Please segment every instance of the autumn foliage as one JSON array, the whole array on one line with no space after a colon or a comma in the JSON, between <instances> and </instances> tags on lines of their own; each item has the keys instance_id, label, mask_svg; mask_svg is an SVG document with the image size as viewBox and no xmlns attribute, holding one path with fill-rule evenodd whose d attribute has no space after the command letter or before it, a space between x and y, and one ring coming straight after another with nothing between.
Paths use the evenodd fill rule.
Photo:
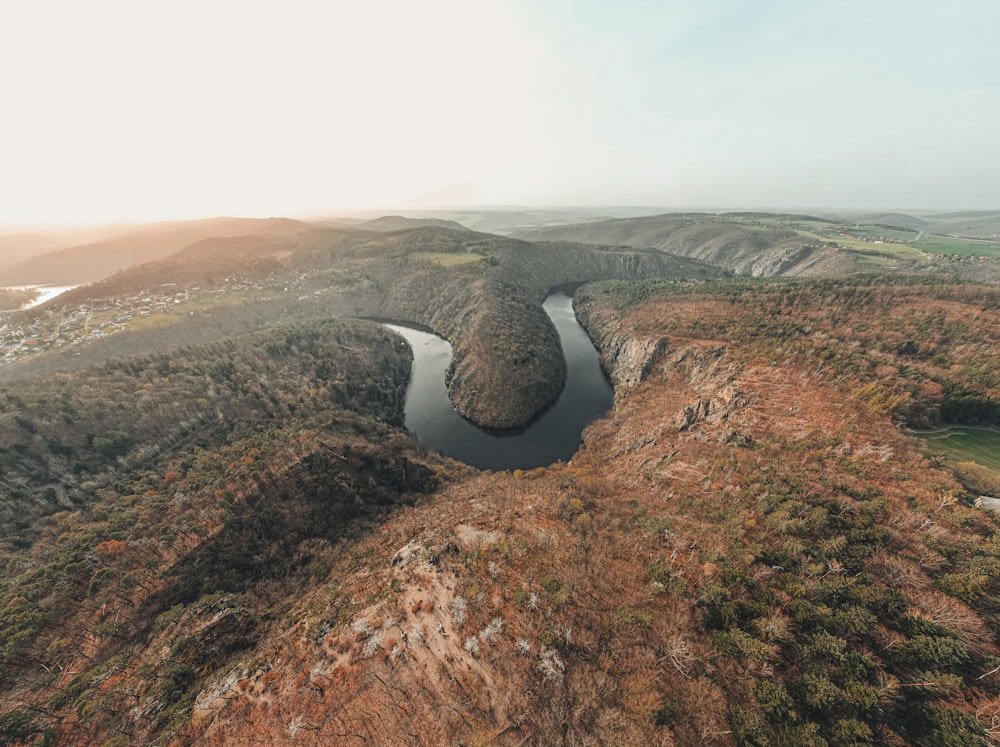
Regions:
<instances>
[{"instance_id":1,"label":"autumn foliage","mask_svg":"<svg viewBox=\"0 0 1000 747\"><path fill-rule=\"evenodd\" d=\"M37 513L30 547L4 546L2 722L15 744L285 744L946 745L995 744L1000 734L1000 520L975 506L952 472L924 454L904 426L995 419L1000 297L994 288L918 279L858 278L850 280L607 284L583 290L577 308L619 385L614 411L591 425L573 462L520 473L479 472L422 451L391 423L402 377L386 339L355 329L323 332L308 339L368 344L373 357L331 354L315 397L277 370L313 377L320 362L305 342L233 357L216 350L197 396L213 397L224 416L145 461L123 462L73 442L92 475L106 475L77 507ZM6 423L30 449L41 449L53 421L32 413L27 427ZM194 369L151 358L136 376L194 381ZM271 386L234 374L256 356ZM64 407L74 390L65 384L47 399ZM369 379L382 395L376 402L359 402ZM132 456L145 441L122 427Z\"/></svg>"}]
</instances>

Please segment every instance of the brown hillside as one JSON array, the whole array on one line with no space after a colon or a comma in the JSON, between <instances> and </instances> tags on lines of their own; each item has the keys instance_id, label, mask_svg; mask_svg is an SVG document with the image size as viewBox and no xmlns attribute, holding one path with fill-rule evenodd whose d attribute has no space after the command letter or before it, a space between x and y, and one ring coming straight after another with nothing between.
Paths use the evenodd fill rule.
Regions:
<instances>
[{"instance_id":1,"label":"brown hillside","mask_svg":"<svg viewBox=\"0 0 1000 747\"><path fill-rule=\"evenodd\" d=\"M347 411L367 377L381 398L372 410L390 418L400 379L384 339L339 326L254 337L232 349L203 349L214 378L199 384L196 355L135 363L152 438L158 437L156 415L177 407L191 421L225 386L221 420L201 420L196 443L177 433L179 449L149 470L117 472L85 505L59 504L30 547L5 549L3 722L15 744L54 739L61 744L666 744L983 744L999 736L1000 521L971 506L952 474L924 456L899 423L997 416L1000 298L995 288L882 278L822 282L606 283L581 291L577 305L616 382L616 408L591 428L573 462L522 473L481 473L416 455L401 436ZM60 420L45 415L48 401L66 408L93 390L53 380L6 426L25 450L50 448ZM79 452L92 472L118 448L139 449L134 439L56 445ZM233 418L243 403L260 425L242 432ZM261 365L268 376L251 384L244 371ZM4 469L23 470L29 464L12 454ZM171 385L192 389L188 401L171 395ZM327 348L332 369L315 366ZM122 388L121 368L105 372Z\"/></svg>"},{"instance_id":2,"label":"brown hillside","mask_svg":"<svg viewBox=\"0 0 1000 747\"><path fill-rule=\"evenodd\" d=\"M886 372L876 359L866 371L833 370L789 339L748 333L776 322L770 305L782 295L746 289L735 326L730 302L711 293L659 291L643 304L624 303L621 286L583 301L589 326L608 351L619 389L615 412L592 427L574 462L524 474L485 474L455 482L427 504L398 515L330 571L338 592L319 588L295 607L290 627L265 648L257 665L222 674L198 698L184 744L207 738L227 744L262 738L274 744L348 742L442 744L977 744L991 735L1000 706L995 607L998 523L991 515L964 506L953 476L929 462L864 386ZM996 291L902 287L877 300L863 288L841 289L842 309L825 293L797 299L800 321L810 318L816 343L836 334L837 313L869 325L873 306L919 325L940 313L979 317L970 328L997 333Z\"/></svg>"},{"instance_id":3,"label":"brown hillside","mask_svg":"<svg viewBox=\"0 0 1000 747\"><path fill-rule=\"evenodd\" d=\"M610 417L594 425L574 462L524 474L485 474L457 480L423 506L403 511L333 565L325 583L294 606L285 629L258 650L254 661L220 673L197 697L182 745L206 739L231 744L263 739L273 744L372 743L596 744L977 743L989 733L1000 704L993 577L982 570L998 563L997 521L963 505L954 478L928 461L858 386L883 364L851 376L824 368L804 349L776 363L766 341L747 344L745 324L723 326L725 300L712 327L714 294L662 291L645 303L624 305L618 288L585 300L587 323L606 347L617 340L618 403ZM996 292L984 308L972 292L946 290L929 309L922 288L900 288L890 298L854 307L852 319L870 318L871 303L918 321L937 304L978 313L986 329L997 329ZM757 326L774 322L766 303L779 297L747 290L740 322ZM829 296L819 295L811 309L830 322Z\"/></svg>"}]
</instances>

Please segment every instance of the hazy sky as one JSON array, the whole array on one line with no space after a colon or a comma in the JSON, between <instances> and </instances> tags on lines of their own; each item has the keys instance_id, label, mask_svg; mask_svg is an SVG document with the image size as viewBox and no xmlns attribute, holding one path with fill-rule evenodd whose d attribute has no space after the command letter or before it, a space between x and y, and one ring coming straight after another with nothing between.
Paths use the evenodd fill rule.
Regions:
<instances>
[{"instance_id":1,"label":"hazy sky","mask_svg":"<svg viewBox=\"0 0 1000 747\"><path fill-rule=\"evenodd\" d=\"M457 195L486 204L832 207L1000 207L1000 4L994 0L823 0L572 1L568 0L170 0L36 0L2 4L0 23L0 222L291 214L402 201L452 185L473 185Z\"/></svg>"}]
</instances>

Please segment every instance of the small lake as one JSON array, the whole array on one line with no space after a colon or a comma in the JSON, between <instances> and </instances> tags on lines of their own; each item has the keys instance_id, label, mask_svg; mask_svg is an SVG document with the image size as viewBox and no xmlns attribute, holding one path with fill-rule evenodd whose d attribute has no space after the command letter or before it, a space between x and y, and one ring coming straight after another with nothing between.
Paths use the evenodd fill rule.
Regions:
<instances>
[{"instance_id":1,"label":"small lake","mask_svg":"<svg viewBox=\"0 0 1000 747\"><path fill-rule=\"evenodd\" d=\"M600 365L598 352L574 315L571 296L562 291L555 291L546 298L543 307L556 327L566 359L568 372L566 384L557 402L525 429L508 434L499 434L483 430L463 418L453 407L445 385L445 375L451 359L451 344L435 334L394 324L384 324L404 337L413 349L414 360L405 400L405 426L429 449L482 469L500 470L529 469L569 460L579 447L583 429L612 406L613 392Z\"/></svg>"}]
</instances>

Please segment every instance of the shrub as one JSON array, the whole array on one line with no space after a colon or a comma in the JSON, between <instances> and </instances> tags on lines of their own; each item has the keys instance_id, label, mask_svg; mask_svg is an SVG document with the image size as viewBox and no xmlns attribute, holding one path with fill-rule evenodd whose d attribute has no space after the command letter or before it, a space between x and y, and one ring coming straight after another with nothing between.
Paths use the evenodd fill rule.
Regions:
<instances>
[{"instance_id":1,"label":"shrub","mask_svg":"<svg viewBox=\"0 0 1000 747\"><path fill-rule=\"evenodd\" d=\"M958 598L967 603L972 603L982 596L990 580L988 576L980 573L951 573L943 576L935 582L935 586L942 592Z\"/></svg>"},{"instance_id":2,"label":"shrub","mask_svg":"<svg viewBox=\"0 0 1000 747\"><path fill-rule=\"evenodd\" d=\"M756 661L768 661L770 657L770 649L769 645L754 638L744 631L738 629L729 631L713 631L710 635L711 644L717 649L725 653L735 656L744 656Z\"/></svg>"},{"instance_id":3,"label":"shrub","mask_svg":"<svg viewBox=\"0 0 1000 747\"><path fill-rule=\"evenodd\" d=\"M653 713L652 719L654 724L658 726L667 726L673 723L678 719L682 712L681 704L673 698L664 698L659 709Z\"/></svg>"},{"instance_id":4,"label":"shrub","mask_svg":"<svg viewBox=\"0 0 1000 747\"><path fill-rule=\"evenodd\" d=\"M832 744L845 746L868 745L873 743L873 734L871 729L868 725L854 719L839 719L833 723L829 730L829 740Z\"/></svg>"},{"instance_id":5,"label":"shrub","mask_svg":"<svg viewBox=\"0 0 1000 747\"><path fill-rule=\"evenodd\" d=\"M949 637L919 635L910 639L900 646L896 654L897 661L904 666L922 669L936 669L958 667L968 662L968 650L966 644L960 640Z\"/></svg>"},{"instance_id":6,"label":"shrub","mask_svg":"<svg viewBox=\"0 0 1000 747\"><path fill-rule=\"evenodd\" d=\"M841 690L829 678L823 671L813 670L804 673L799 683L799 697L811 710L823 712L836 704L843 698Z\"/></svg>"},{"instance_id":7,"label":"shrub","mask_svg":"<svg viewBox=\"0 0 1000 747\"><path fill-rule=\"evenodd\" d=\"M15 709L0 716L0 746L27 744L28 740L39 734L41 730L35 722L33 716L30 712L20 709Z\"/></svg>"},{"instance_id":8,"label":"shrub","mask_svg":"<svg viewBox=\"0 0 1000 747\"><path fill-rule=\"evenodd\" d=\"M794 726L783 730L781 743L787 747L825 747L828 743L819 733L820 730L818 725L810 722Z\"/></svg>"},{"instance_id":9,"label":"shrub","mask_svg":"<svg viewBox=\"0 0 1000 747\"><path fill-rule=\"evenodd\" d=\"M734 704L728 711L727 720L737 744L749 747L770 747L773 743L766 723L760 712Z\"/></svg>"},{"instance_id":10,"label":"shrub","mask_svg":"<svg viewBox=\"0 0 1000 747\"><path fill-rule=\"evenodd\" d=\"M903 731L903 735L911 738L911 742L946 747L980 747L985 743L983 729L974 716L952 707L925 704L916 709L907 723L907 728Z\"/></svg>"},{"instance_id":11,"label":"shrub","mask_svg":"<svg viewBox=\"0 0 1000 747\"><path fill-rule=\"evenodd\" d=\"M562 588L562 584L556 579L549 576L545 576L540 579L539 583L542 588L551 594L557 594Z\"/></svg>"},{"instance_id":12,"label":"shrub","mask_svg":"<svg viewBox=\"0 0 1000 747\"><path fill-rule=\"evenodd\" d=\"M620 606L615 609L615 615L618 620L626 624L635 625L647 628L651 627L654 617L653 613L645 609Z\"/></svg>"},{"instance_id":13,"label":"shrub","mask_svg":"<svg viewBox=\"0 0 1000 747\"><path fill-rule=\"evenodd\" d=\"M758 704L763 713L773 722L778 723L788 721L794 709L794 702L786 689L780 682L764 679L757 682L755 696Z\"/></svg>"},{"instance_id":14,"label":"shrub","mask_svg":"<svg viewBox=\"0 0 1000 747\"><path fill-rule=\"evenodd\" d=\"M112 580L116 573L112 568L102 568L95 572L90 581L88 588L88 594L92 596L106 583L111 580Z\"/></svg>"}]
</instances>

